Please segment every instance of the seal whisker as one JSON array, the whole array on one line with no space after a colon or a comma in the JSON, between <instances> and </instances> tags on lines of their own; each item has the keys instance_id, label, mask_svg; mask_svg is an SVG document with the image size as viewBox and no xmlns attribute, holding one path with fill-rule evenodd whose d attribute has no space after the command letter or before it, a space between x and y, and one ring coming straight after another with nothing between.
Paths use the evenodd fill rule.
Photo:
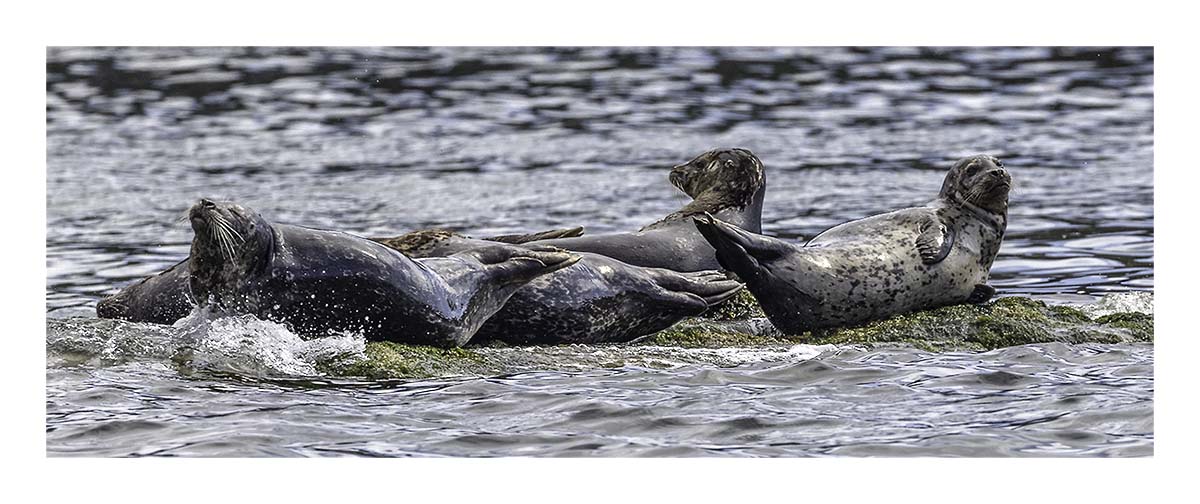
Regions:
<instances>
[{"instance_id":1,"label":"seal whisker","mask_svg":"<svg viewBox=\"0 0 1200 504\"><path fill-rule=\"evenodd\" d=\"M230 262L235 258L234 257L233 247L227 231L223 228L219 226L213 226L212 228L214 231L221 250Z\"/></svg>"},{"instance_id":2,"label":"seal whisker","mask_svg":"<svg viewBox=\"0 0 1200 504\"><path fill-rule=\"evenodd\" d=\"M216 222L226 231L231 234L231 238L236 237L240 243L245 243L244 237L222 216L216 215L217 219Z\"/></svg>"}]
</instances>

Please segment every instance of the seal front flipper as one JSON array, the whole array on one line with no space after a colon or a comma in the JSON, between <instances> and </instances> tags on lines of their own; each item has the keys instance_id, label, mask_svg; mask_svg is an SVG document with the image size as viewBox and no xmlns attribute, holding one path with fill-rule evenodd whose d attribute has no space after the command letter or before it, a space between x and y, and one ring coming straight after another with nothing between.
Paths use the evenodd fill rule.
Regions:
<instances>
[{"instance_id":1,"label":"seal front flipper","mask_svg":"<svg viewBox=\"0 0 1200 504\"><path fill-rule=\"evenodd\" d=\"M922 259L923 263L928 265L935 264L945 259L952 249L956 235L953 229L945 226L935 214L927 214L919 224L920 233L916 240L915 246Z\"/></svg>"},{"instance_id":2,"label":"seal front flipper","mask_svg":"<svg viewBox=\"0 0 1200 504\"><path fill-rule=\"evenodd\" d=\"M710 214L706 213L693 219L694 224L707 241L716 249L716 257L722 267L735 273L743 279L755 278L762 273L761 261L773 260L783 256L789 250L789 246L785 242L772 238L751 233L716 219Z\"/></svg>"},{"instance_id":3,"label":"seal front flipper","mask_svg":"<svg viewBox=\"0 0 1200 504\"><path fill-rule=\"evenodd\" d=\"M996 292L995 288L986 284L976 284L973 291L966 301L966 303L973 304L981 304L992 298Z\"/></svg>"},{"instance_id":4,"label":"seal front flipper","mask_svg":"<svg viewBox=\"0 0 1200 504\"><path fill-rule=\"evenodd\" d=\"M521 244L534 241L543 240L578 237L584 235L584 228L581 226L572 228L558 229L526 234L517 234L503 235L484 238L484 240L512 244Z\"/></svg>"}]
</instances>

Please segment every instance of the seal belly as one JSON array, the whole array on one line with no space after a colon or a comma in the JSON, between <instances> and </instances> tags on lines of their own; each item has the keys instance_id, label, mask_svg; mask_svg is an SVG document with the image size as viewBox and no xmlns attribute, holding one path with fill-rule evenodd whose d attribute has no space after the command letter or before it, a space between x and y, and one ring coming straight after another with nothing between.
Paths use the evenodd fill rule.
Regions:
<instances>
[{"instance_id":1,"label":"seal belly","mask_svg":"<svg viewBox=\"0 0 1200 504\"><path fill-rule=\"evenodd\" d=\"M964 302L970 296L975 284L983 282L978 267L972 267L973 255L956 244L945 260L935 264L924 264L906 235L893 233L886 239L861 239L857 241L840 241L823 246L810 246L797 249L793 260L770 265L772 282L786 281L802 294L785 300L786 306L762 300L765 309L787 313L786 317L803 330L856 324L897 314Z\"/></svg>"}]
</instances>

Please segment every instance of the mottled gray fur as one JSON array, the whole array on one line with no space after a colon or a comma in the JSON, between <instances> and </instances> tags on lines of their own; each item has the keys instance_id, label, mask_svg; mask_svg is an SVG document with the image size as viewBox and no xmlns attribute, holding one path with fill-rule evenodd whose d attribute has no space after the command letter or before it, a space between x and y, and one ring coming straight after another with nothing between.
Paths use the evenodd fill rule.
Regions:
<instances>
[{"instance_id":1,"label":"mottled gray fur","mask_svg":"<svg viewBox=\"0 0 1200 504\"><path fill-rule=\"evenodd\" d=\"M947 174L939 197L922 207L904 209L841 224L818 235L801 246L749 232L709 216L696 219L696 226L716 248L719 262L742 278L776 327L791 334L818 328L853 325L902 313L960 303L985 301L995 290L985 284L1005 232L1011 177L997 158L981 155L959 160Z\"/></svg>"},{"instance_id":2,"label":"mottled gray fur","mask_svg":"<svg viewBox=\"0 0 1200 504\"><path fill-rule=\"evenodd\" d=\"M700 314L710 306L723 302L738 291L742 285L715 271L682 273L664 269L633 266L599 254L579 253L582 259L574 265L534 279L516 292L505 305L482 325L473 341L499 340L512 344L543 344L625 342L669 327L683 318ZM489 243L440 230L426 230L380 241L413 257L440 257L485 246ZM531 248L542 250L558 250L544 245L526 244Z\"/></svg>"}]
</instances>

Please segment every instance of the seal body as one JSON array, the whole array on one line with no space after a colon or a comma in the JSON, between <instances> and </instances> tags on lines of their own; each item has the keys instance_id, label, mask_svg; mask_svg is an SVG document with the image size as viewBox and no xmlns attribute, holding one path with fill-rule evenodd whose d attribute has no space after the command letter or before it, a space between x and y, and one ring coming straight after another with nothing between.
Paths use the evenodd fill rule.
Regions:
<instances>
[{"instance_id":1,"label":"seal body","mask_svg":"<svg viewBox=\"0 0 1200 504\"><path fill-rule=\"evenodd\" d=\"M579 252L580 261L568 267L534 279L514 293L507 303L481 326L473 341L497 340L512 344L546 344L624 342L665 329L687 316L697 315L731 297L741 288L741 284L716 271L682 273L665 269L634 266L603 255ZM485 246L487 242L443 231L419 231L383 241L414 257L430 257L445 256Z\"/></svg>"},{"instance_id":2,"label":"seal body","mask_svg":"<svg viewBox=\"0 0 1200 504\"><path fill-rule=\"evenodd\" d=\"M690 218L707 212L725 221L754 232L761 231L761 214L766 188L765 172L761 161L747 149L723 148L709 151L684 164L674 167L670 176L670 182L694 199L679 210L635 232L589 235L578 237L537 241L532 243L548 244L571 251L596 253L617 259L631 265L661 268L687 272L718 269L719 265L713 254L714 250L690 222Z\"/></svg>"},{"instance_id":3,"label":"seal body","mask_svg":"<svg viewBox=\"0 0 1200 504\"><path fill-rule=\"evenodd\" d=\"M381 244L345 233L270 223L251 210L239 205L202 200L189 211L195 235L191 251L189 285L194 298L201 304L213 304L222 312L251 315L283 323L299 334L317 336L343 331L361 332L367 339L457 347L469 341L484 321L502 307L513 292L533 278L573 264L579 257L561 252L538 252L500 243L447 257L417 261Z\"/></svg>"},{"instance_id":4,"label":"seal body","mask_svg":"<svg viewBox=\"0 0 1200 504\"><path fill-rule=\"evenodd\" d=\"M189 283L191 263L190 257L164 271L136 282L101 300L96 307L97 317L150 323L171 324L189 314L197 305L191 294ZM579 236L584 231L581 227L565 229L559 229L521 235L507 235L484 238L479 247L490 245L492 241L515 244L550 237L564 237ZM410 235L429 232L450 236L451 232L438 230L410 233ZM388 246L404 248L404 243L395 243ZM429 242L428 238L422 237L421 242ZM371 238L381 242L389 239Z\"/></svg>"},{"instance_id":5,"label":"seal body","mask_svg":"<svg viewBox=\"0 0 1200 504\"><path fill-rule=\"evenodd\" d=\"M719 262L743 279L774 325L787 333L799 333L813 329L858 324L907 312L966 302L983 302L995 291L986 284L991 266L1000 246L1007 223L1007 200L1012 178L997 159L987 156L976 156L957 162L947 176L940 196L926 206L899 210L841 224L818 235L802 246L749 232L709 216L696 219L696 226L714 246Z\"/></svg>"},{"instance_id":6,"label":"seal body","mask_svg":"<svg viewBox=\"0 0 1200 504\"><path fill-rule=\"evenodd\" d=\"M121 319L137 322L147 322L163 324L170 324L186 316L195 308L196 304L191 296L188 282L190 265L186 259L163 272L144 279L123 289L118 293L103 299L97 305L97 315L101 318Z\"/></svg>"}]
</instances>

